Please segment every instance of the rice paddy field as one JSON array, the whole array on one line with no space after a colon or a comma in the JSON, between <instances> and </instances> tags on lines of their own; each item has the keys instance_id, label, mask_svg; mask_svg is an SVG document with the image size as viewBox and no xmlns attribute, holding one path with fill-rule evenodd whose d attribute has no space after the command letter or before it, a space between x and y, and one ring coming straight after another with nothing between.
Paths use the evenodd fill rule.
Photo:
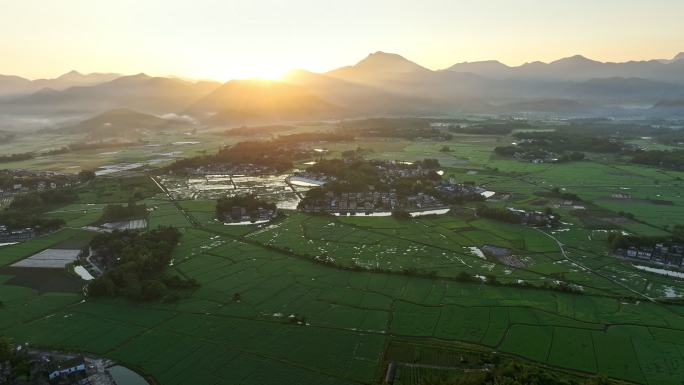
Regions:
<instances>
[{"instance_id":1,"label":"rice paddy field","mask_svg":"<svg viewBox=\"0 0 684 385\"><path fill-rule=\"evenodd\" d=\"M67 226L58 232L22 243L0 247L0 333L35 346L88 352L109 357L152 377L158 384L328 384L381 384L389 359L435 366L459 366L464 353L451 351L466 348L473 354L495 354L582 376L599 374L631 383L654 385L680 384L684 375L684 307L673 300L684 297L684 280L637 269L632 262L610 256L606 242L607 230L591 226L571 208L558 205L564 224L558 229L536 229L474 217L472 204L459 207L444 215L400 221L390 217L327 217L288 212L285 218L263 225L227 226L214 220L214 201L200 197L171 201L142 175L111 174L80 193L80 202L53 210L46 215L66 220ZM379 141L375 158L408 160L438 156L448 177L480 183L493 191L510 193L509 199L488 204L532 209L539 198L535 193L557 187L581 196L592 216L612 219L620 210L634 214L634 219L622 223L622 230L639 234L666 234L666 226L684 222L681 174L599 158L571 164L541 165L492 158L491 149L509 139L461 135L449 142L450 152L439 152L444 142ZM83 246L93 234L80 228L97 219L106 203L125 203L132 197L150 207L149 228L174 225L183 233L169 268L201 285L176 303L133 303L119 299L91 299L79 290L47 290L24 280L18 285L6 267L47 249L69 249ZM432 369L402 366L398 370L397 384L421 384ZM559 280L572 284L573 292L557 290ZM330 144L331 156L348 148L341 144ZM507 250L502 256L487 252L487 247Z\"/></svg>"}]
</instances>

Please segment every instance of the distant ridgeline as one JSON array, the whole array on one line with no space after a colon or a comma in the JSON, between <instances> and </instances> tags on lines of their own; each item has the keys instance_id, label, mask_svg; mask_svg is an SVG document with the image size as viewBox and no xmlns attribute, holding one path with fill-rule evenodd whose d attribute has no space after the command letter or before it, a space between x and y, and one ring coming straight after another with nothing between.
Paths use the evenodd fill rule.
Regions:
<instances>
[{"instance_id":1,"label":"distant ridgeline","mask_svg":"<svg viewBox=\"0 0 684 385\"><path fill-rule=\"evenodd\" d=\"M183 290L196 288L198 284L193 280L188 280L166 271L172 260L172 251L178 243L181 235L177 229L170 227L163 227L144 233L132 231L115 231L111 233L100 233L93 238L89 246L93 256L106 271L101 276L93 280L88 287L88 295L96 297L123 297L135 301L148 301L161 300L165 302L174 302L179 299Z\"/></svg>"},{"instance_id":2,"label":"distant ridgeline","mask_svg":"<svg viewBox=\"0 0 684 385\"><path fill-rule=\"evenodd\" d=\"M274 218L277 214L276 205L259 199L254 194L222 198L217 200L216 211L216 216L219 221L228 222L246 222L267 221Z\"/></svg>"}]
</instances>

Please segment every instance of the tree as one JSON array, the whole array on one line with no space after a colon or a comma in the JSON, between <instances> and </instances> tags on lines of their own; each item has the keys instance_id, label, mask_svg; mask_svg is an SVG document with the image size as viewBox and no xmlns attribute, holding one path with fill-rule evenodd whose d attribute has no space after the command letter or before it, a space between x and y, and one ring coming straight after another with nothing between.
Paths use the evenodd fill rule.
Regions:
<instances>
[{"instance_id":1,"label":"tree","mask_svg":"<svg viewBox=\"0 0 684 385\"><path fill-rule=\"evenodd\" d=\"M9 337L4 336L0 336L0 363L11 360L13 355L13 345Z\"/></svg>"},{"instance_id":2,"label":"tree","mask_svg":"<svg viewBox=\"0 0 684 385\"><path fill-rule=\"evenodd\" d=\"M84 183L95 179L96 175L94 171L90 170L84 170L80 172L79 171L78 177L80 181Z\"/></svg>"},{"instance_id":3,"label":"tree","mask_svg":"<svg viewBox=\"0 0 684 385\"><path fill-rule=\"evenodd\" d=\"M168 289L164 283L158 280L153 280L146 285L143 290L142 295L142 299L145 301L150 301L159 299L163 297Z\"/></svg>"},{"instance_id":4,"label":"tree","mask_svg":"<svg viewBox=\"0 0 684 385\"><path fill-rule=\"evenodd\" d=\"M399 220L407 220L411 219L411 214L404 210L397 210L392 212L392 217L393 217Z\"/></svg>"}]
</instances>

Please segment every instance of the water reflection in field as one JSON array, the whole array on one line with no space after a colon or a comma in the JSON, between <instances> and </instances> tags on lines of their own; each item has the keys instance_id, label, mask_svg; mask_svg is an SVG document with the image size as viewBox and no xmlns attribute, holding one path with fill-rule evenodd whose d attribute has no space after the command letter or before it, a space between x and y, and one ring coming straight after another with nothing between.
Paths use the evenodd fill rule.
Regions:
<instances>
[{"instance_id":1,"label":"water reflection in field","mask_svg":"<svg viewBox=\"0 0 684 385\"><path fill-rule=\"evenodd\" d=\"M186 177L176 176L162 176L160 181L173 195L178 200L212 200L222 197L240 195L252 193L263 199L273 202L281 209L295 209L300 200L300 195L309 190L310 186L289 186L286 181L288 174L246 175L213 174L207 175Z\"/></svg>"}]
</instances>

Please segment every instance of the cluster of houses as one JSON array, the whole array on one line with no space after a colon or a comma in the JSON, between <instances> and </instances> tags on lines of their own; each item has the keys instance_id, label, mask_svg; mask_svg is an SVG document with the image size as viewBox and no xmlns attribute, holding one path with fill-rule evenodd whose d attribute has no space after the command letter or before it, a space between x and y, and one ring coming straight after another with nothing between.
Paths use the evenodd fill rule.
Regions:
<instances>
[{"instance_id":1,"label":"cluster of houses","mask_svg":"<svg viewBox=\"0 0 684 385\"><path fill-rule=\"evenodd\" d=\"M31 171L14 169L0 171L0 197L7 197L22 193L35 192L65 188L73 186L76 182L75 177L71 175L47 171Z\"/></svg>"},{"instance_id":2,"label":"cluster of houses","mask_svg":"<svg viewBox=\"0 0 684 385\"><path fill-rule=\"evenodd\" d=\"M368 215L381 212L390 212L400 210L410 211L439 209L444 208L444 204L436 198L428 194L420 193L400 199L395 192L380 192L376 191L364 192L351 192L337 193L328 191L323 198L310 202L306 202L299 207L300 211L318 213L331 213L345 215L349 215L364 214Z\"/></svg>"},{"instance_id":3,"label":"cluster of houses","mask_svg":"<svg viewBox=\"0 0 684 385\"><path fill-rule=\"evenodd\" d=\"M0 362L0 384L15 385L65 385L88 384L92 383L88 380L89 375L96 374L97 368L93 365L87 365L86 360L83 356L79 355L59 354L52 354L39 351L32 351L21 345L14 348L12 361ZM21 377L17 377L13 370L17 368L12 366L12 362L18 363L22 366L22 370L28 370L29 378Z\"/></svg>"},{"instance_id":4,"label":"cluster of houses","mask_svg":"<svg viewBox=\"0 0 684 385\"><path fill-rule=\"evenodd\" d=\"M17 230L9 230L6 225L0 224L0 243L8 243L19 242L31 239L36 235L34 229L28 228Z\"/></svg>"},{"instance_id":5,"label":"cluster of houses","mask_svg":"<svg viewBox=\"0 0 684 385\"><path fill-rule=\"evenodd\" d=\"M299 209L306 212L348 214L365 213L393 211L399 208L399 203L396 193L390 192L352 192L336 193L329 190L322 199L318 199L312 202L306 203Z\"/></svg>"},{"instance_id":6,"label":"cluster of houses","mask_svg":"<svg viewBox=\"0 0 684 385\"><path fill-rule=\"evenodd\" d=\"M222 218L225 223L236 223L251 222L255 221L259 222L268 221L276 217L276 211L274 210L258 207L254 213L250 213L245 207L236 206L231 208L231 210L223 214L223 218Z\"/></svg>"},{"instance_id":7,"label":"cluster of houses","mask_svg":"<svg viewBox=\"0 0 684 385\"><path fill-rule=\"evenodd\" d=\"M324 184L328 182L336 180L336 178L332 176L323 173L306 171L297 171L287 178L287 181L291 183L304 182L309 184L320 185Z\"/></svg>"},{"instance_id":8,"label":"cluster of houses","mask_svg":"<svg viewBox=\"0 0 684 385\"><path fill-rule=\"evenodd\" d=\"M472 183L456 183L451 177L448 182L442 182L434 188L444 196L448 198L455 198L467 196L472 195L480 195L485 196L487 190L480 186L476 185Z\"/></svg>"},{"instance_id":9,"label":"cluster of houses","mask_svg":"<svg viewBox=\"0 0 684 385\"><path fill-rule=\"evenodd\" d=\"M522 210L509 207L507 210L516 215L519 219L521 224L532 226L555 226L560 222L560 217L556 214L551 213L551 212L533 211Z\"/></svg>"},{"instance_id":10,"label":"cluster of houses","mask_svg":"<svg viewBox=\"0 0 684 385\"><path fill-rule=\"evenodd\" d=\"M672 243L668 244L664 243L657 243L653 246L633 246L625 248L619 248L615 250L615 254L622 257L639 260L647 261L680 267L684 267L684 244L678 243Z\"/></svg>"},{"instance_id":11,"label":"cluster of houses","mask_svg":"<svg viewBox=\"0 0 684 385\"><path fill-rule=\"evenodd\" d=\"M425 176L435 170L421 167L410 162L388 161L383 162L377 162L375 165L384 179L393 180L398 178L419 177Z\"/></svg>"}]
</instances>

